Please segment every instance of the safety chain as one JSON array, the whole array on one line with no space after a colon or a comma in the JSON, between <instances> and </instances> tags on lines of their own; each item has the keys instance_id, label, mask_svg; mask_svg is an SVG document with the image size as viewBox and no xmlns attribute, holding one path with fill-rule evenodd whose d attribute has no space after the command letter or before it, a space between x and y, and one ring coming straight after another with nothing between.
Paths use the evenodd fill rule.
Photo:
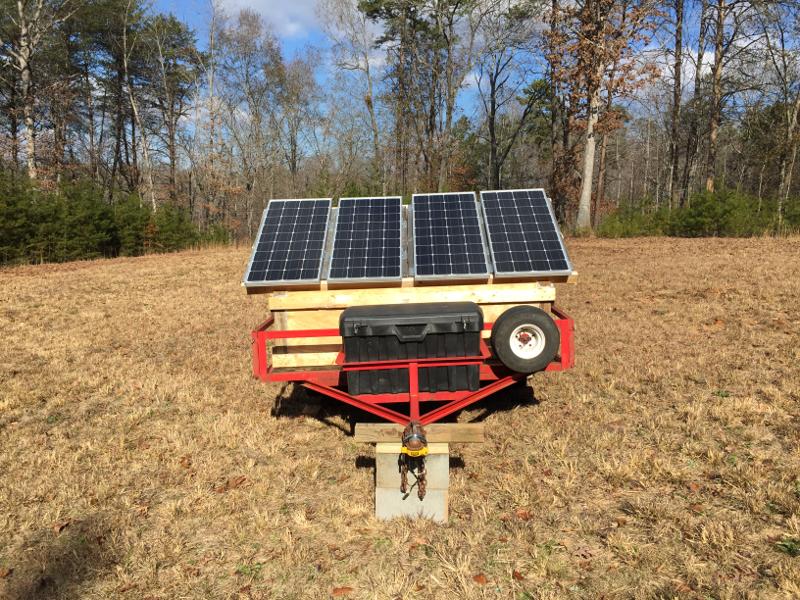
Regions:
<instances>
[{"instance_id":1,"label":"safety chain","mask_svg":"<svg viewBox=\"0 0 800 600\"><path fill-rule=\"evenodd\" d=\"M408 472L411 471L417 481L410 487L417 486L417 493L420 500L424 499L426 492L426 473L425 457L428 452L427 441L424 430L418 421L411 421L402 434L401 454L398 459L398 463L401 476L400 492L406 495L410 489L408 485Z\"/></svg>"},{"instance_id":2,"label":"safety chain","mask_svg":"<svg viewBox=\"0 0 800 600\"><path fill-rule=\"evenodd\" d=\"M399 460L399 465L401 476L401 484L400 489L401 493L406 494L416 485L418 498L422 501L426 494L426 474L427 474L424 456L418 457L412 457L405 454L401 454ZM408 475L409 471L413 475L416 481L409 489L408 480Z\"/></svg>"}]
</instances>

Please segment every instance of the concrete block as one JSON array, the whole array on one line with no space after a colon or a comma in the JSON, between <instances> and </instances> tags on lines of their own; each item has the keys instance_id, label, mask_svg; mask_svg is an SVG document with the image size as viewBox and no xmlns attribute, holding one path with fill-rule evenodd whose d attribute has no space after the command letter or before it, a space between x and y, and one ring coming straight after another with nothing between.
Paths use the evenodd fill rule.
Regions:
<instances>
[{"instance_id":1,"label":"concrete block","mask_svg":"<svg viewBox=\"0 0 800 600\"><path fill-rule=\"evenodd\" d=\"M375 474L376 490L376 518L389 519L402 516L413 517L421 516L428 517L440 522L446 522L448 517L449 481L449 445L445 443L428 444L429 452L425 459L426 471L426 496L421 502L417 495L417 488L413 487L407 495L400 492L400 484L401 480L398 462L401 443L377 443L376 448L376 470ZM414 476L409 472L408 482L410 487L415 481Z\"/></svg>"},{"instance_id":2,"label":"concrete block","mask_svg":"<svg viewBox=\"0 0 800 600\"><path fill-rule=\"evenodd\" d=\"M415 487L407 497L399 491L399 487L393 488L376 488L375 501L376 508L375 513L377 518L386 520L398 517L425 517L441 523L446 523L448 519L448 490L434 489L428 489L425 498L420 502Z\"/></svg>"},{"instance_id":3,"label":"concrete block","mask_svg":"<svg viewBox=\"0 0 800 600\"><path fill-rule=\"evenodd\" d=\"M398 461L399 452L396 454L376 453L375 486L382 488L390 488L395 487L399 489L401 479ZM425 460L427 489L440 489L447 490L449 486L449 454L428 454ZM409 474L409 483L414 481L413 475Z\"/></svg>"}]
</instances>

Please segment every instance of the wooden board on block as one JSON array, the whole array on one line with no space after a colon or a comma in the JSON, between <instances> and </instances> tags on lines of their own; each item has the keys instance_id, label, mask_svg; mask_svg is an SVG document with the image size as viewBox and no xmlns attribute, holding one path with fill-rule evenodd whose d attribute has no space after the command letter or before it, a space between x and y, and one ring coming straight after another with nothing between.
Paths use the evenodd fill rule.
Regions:
<instances>
[{"instance_id":1,"label":"wooden board on block","mask_svg":"<svg viewBox=\"0 0 800 600\"><path fill-rule=\"evenodd\" d=\"M272 311L293 310L342 309L352 306L415 303L428 302L452 302L469 301L481 304L491 304L553 302L555 298L555 288L553 284L533 282L522 283L482 284L397 288L354 289L284 292L274 293L269 299L269 306Z\"/></svg>"},{"instance_id":2,"label":"wooden board on block","mask_svg":"<svg viewBox=\"0 0 800 600\"><path fill-rule=\"evenodd\" d=\"M485 441L483 423L435 423L423 426L429 443L481 443ZM404 427L391 423L356 423L354 441L366 443L379 443L398 442L402 435Z\"/></svg>"}]
</instances>

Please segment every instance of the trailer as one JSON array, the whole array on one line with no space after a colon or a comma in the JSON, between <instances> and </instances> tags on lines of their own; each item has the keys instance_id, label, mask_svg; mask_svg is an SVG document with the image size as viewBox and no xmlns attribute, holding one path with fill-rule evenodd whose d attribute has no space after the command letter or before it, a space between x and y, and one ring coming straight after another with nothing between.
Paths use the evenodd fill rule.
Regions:
<instances>
[{"instance_id":1,"label":"trailer","mask_svg":"<svg viewBox=\"0 0 800 600\"><path fill-rule=\"evenodd\" d=\"M563 371L574 366L574 320L556 304L556 283L574 283L577 275L571 267L540 272L503 272L503 248L492 244L491 203L483 205L480 247L460 246L467 258L452 258L455 246L448 241L449 262L445 267L458 272L441 276L424 274L424 234L420 214L426 206L421 201L415 218L412 208L400 207L397 242L401 277L341 277L335 266L349 264L337 260L338 240L349 235L347 255L352 263L363 237L369 238L374 223L358 231L343 227L342 203L316 232L311 211L308 238L319 237L320 273L329 277L286 284L287 267L247 288L248 293L267 294L267 318L251 332L253 376L264 382L293 383L376 416L386 424L356 424L356 439L376 443L376 515L389 517L401 514L424 514L440 520L447 520L448 443L483 441L482 426L440 423L448 417L541 371ZM272 264L257 254L269 232L279 240L282 224L271 229L269 223L277 219L265 213L247 273L258 267L268 274ZM394 241L386 207L393 203L380 203L382 264L392 261L387 249ZM291 205L279 215L297 224L297 206ZM466 270L482 271L480 251L485 252L486 268L477 275ZM513 224L504 223L506 238L513 238ZM325 214L318 199L309 208ZM407 501L415 487L418 504ZM366 210L366 203L352 202L356 209ZM560 231L557 239L566 258Z\"/></svg>"},{"instance_id":2,"label":"trailer","mask_svg":"<svg viewBox=\"0 0 800 600\"><path fill-rule=\"evenodd\" d=\"M423 425L434 423L493 394L528 378L531 374L511 371L494 354L489 342L495 319L511 308L532 305L551 314L559 333L560 342L557 354L543 370L560 372L574 365L574 323L572 318L555 304L555 288L551 283L527 282L523 283L424 287L424 288L332 290L275 293L268 300L270 315L251 332L253 376L265 382L293 382L338 401L348 404L389 422L405 426L414 420ZM480 338L479 353L472 356L346 362L338 323L344 309L350 306L378 306L425 301L435 297L452 298L454 302L473 301L481 307L486 318ZM419 369L478 365L481 387L477 390L419 391ZM348 394L347 373L378 369L394 369L403 372L408 381L407 393ZM422 405L434 407L427 411Z\"/></svg>"}]
</instances>

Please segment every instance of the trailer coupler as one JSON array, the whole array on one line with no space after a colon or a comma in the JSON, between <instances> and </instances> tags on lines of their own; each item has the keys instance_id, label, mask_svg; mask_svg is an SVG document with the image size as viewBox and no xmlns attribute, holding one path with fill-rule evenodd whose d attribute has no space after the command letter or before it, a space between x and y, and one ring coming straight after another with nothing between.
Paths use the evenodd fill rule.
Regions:
<instances>
[{"instance_id":1,"label":"trailer coupler","mask_svg":"<svg viewBox=\"0 0 800 600\"><path fill-rule=\"evenodd\" d=\"M407 497L411 489L416 485L419 500L423 500L426 493L426 478L425 457L428 452L427 441L425 431L419 421L413 420L405 428L402 435L401 452L398 459L398 464L401 476L400 491ZM408 482L408 475L409 471L415 478L416 482L409 487Z\"/></svg>"}]
</instances>

